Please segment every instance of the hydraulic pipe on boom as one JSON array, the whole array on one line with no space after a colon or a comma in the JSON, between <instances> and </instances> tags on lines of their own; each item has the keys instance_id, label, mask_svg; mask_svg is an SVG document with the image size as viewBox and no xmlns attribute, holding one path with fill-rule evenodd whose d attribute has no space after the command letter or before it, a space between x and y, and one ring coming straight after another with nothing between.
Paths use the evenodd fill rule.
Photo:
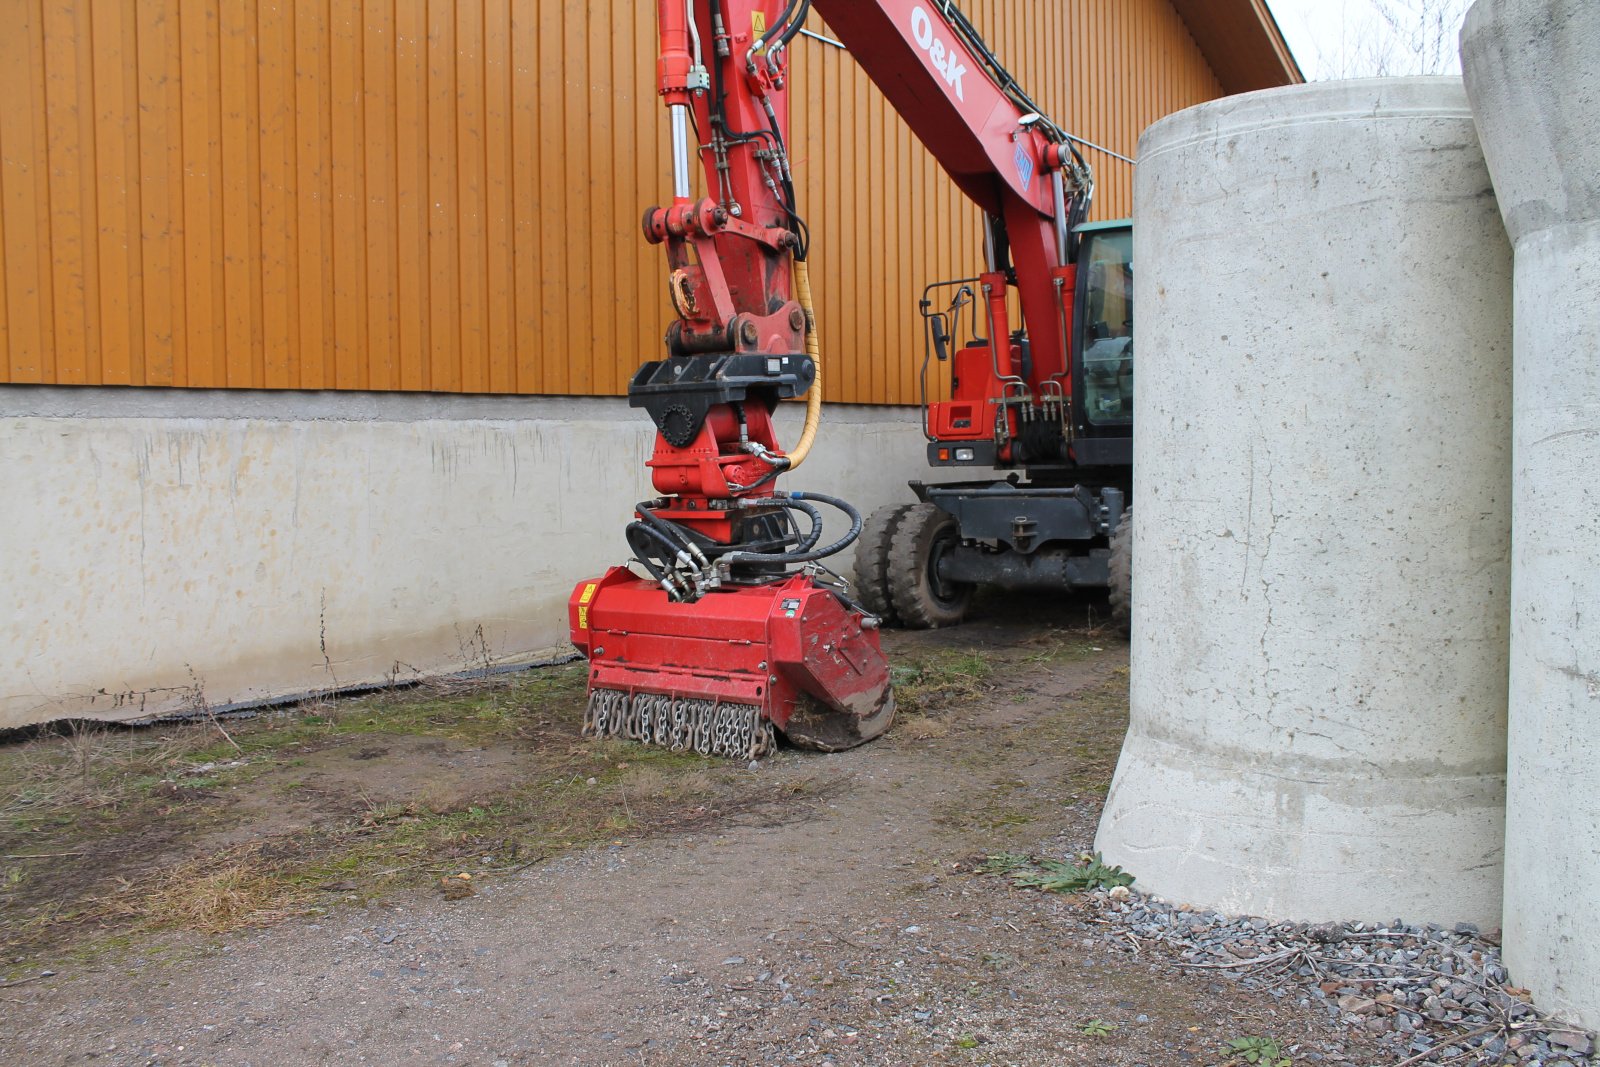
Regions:
<instances>
[{"instance_id":1,"label":"hydraulic pipe on boom","mask_svg":"<svg viewBox=\"0 0 1600 1067\"><path fill-rule=\"evenodd\" d=\"M629 383L630 405L646 409L658 431L650 468L658 498L640 503L626 536L642 574L625 565L576 586L568 607L573 642L590 660L586 732L747 759L771 751L778 731L804 746L833 751L872 739L893 721L894 700L875 617L819 561L851 545L863 527L859 512L831 496L777 489L778 478L805 459L821 422L821 359L807 270L810 236L797 201L788 143L788 52L814 0L659 0L658 90L671 122L673 200L644 215L645 238L665 247L674 319L666 330L664 358L645 363ZM1021 441L1034 418L1060 416L1050 405L1068 386L1072 230L1087 209L1088 171L1064 134L1029 101L952 4L928 0L815 0L834 32L960 187L987 215L994 255L981 281L990 323L994 369L1007 436ZM771 415L781 399L807 397L805 429L791 452L778 443ZM826 544L820 503L848 519L850 532ZM1027 337L1009 321L1006 291L1018 288ZM692 195L690 136L707 195Z\"/></svg>"}]
</instances>

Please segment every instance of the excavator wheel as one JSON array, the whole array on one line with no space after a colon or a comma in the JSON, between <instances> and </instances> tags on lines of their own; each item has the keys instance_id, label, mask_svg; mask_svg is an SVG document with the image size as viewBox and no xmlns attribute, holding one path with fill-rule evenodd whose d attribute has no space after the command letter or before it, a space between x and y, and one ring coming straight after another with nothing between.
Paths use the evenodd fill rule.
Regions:
<instances>
[{"instance_id":1,"label":"excavator wheel","mask_svg":"<svg viewBox=\"0 0 1600 1067\"><path fill-rule=\"evenodd\" d=\"M902 504L885 506L874 511L865 523L858 541L854 567L856 591L861 604L880 619L885 626L900 622L889 595L890 544L894 528L912 505Z\"/></svg>"},{"instance_id":2,"label":"excavator wheel","mask_svg":"<svg viewBox=\"0 0 1600 1067\"><path fill-rule=\"evenodd\" d=\"M1125 511L1117 528L1110 538L1110 555L1108 563L1110 575L1109 598L1112 622L1125 637L1131 635L1132 579L1132 512L1130 508Z\"/></svg>"},{"instance_id":3,"label":"excavator wheel","mask_svg":"<svg viewBox=\"0 0 1600 1067\"><path fill-rule=\"evenodd\" d=\"M945 551L960 542L959 525L954 517L932 504L911 505L893 528L890 538L888 586L890 600L901 623L908 628L929 629L954 625L962 621L974 591L971 584L945 581L938 576L938 564Z\"/></svg>"}]
</instances>

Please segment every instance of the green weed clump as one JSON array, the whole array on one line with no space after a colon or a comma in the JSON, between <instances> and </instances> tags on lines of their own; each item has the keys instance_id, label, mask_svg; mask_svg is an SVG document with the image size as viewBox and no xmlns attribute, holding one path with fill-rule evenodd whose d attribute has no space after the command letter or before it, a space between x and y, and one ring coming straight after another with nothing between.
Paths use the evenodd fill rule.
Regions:
<instances>
[{"instance_id":1,"label":"green weed clump","mask_svg":"<svg viewBox=\"0 0 1600 1067\"><path fill-rule=\"evenodd\" d=\"M1135 878L1118 866L1105 864L1100 853L1083 853L1075 864L1049 859L1038 859L1022 853L1002 853L989 857L978 869L981 873L1012 876L1014 886L1057 893L1074 893L1103 888L1107 889L1131 885Z\"/></svg>"},{"instance_id":2,"label":"green weed clump","mask_svg":"<svg viewBox=\"0 0 1600 1067\"><path fill-rule=\"evenodd\" d=\"M1233 1039L1226 1044L1225 1050L1234 1061L1267 1067L1292 1067L1292 1060L1284 1054L1279 1042L1269 1037L1257 1036L1247 1036Z\"/></svg>"}]
</instances>

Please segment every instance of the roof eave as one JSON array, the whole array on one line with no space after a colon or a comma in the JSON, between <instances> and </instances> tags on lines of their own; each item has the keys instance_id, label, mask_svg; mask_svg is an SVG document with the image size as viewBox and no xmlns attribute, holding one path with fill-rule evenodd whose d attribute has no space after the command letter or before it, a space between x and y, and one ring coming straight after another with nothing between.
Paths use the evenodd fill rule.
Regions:
<instances>
[{"instance_id":1,"label":"roof eave","mask_svg":"<svg viewBox=\"0 0 1600 1067\"><path fill-rule=\"evenodd\" d=\"M1265 0L1172 0L1173 7L1186 24L1197 45L1217 76L1225 92L1231 94L1305 82L1304 75Z\"/></svg>"}]
</instances>

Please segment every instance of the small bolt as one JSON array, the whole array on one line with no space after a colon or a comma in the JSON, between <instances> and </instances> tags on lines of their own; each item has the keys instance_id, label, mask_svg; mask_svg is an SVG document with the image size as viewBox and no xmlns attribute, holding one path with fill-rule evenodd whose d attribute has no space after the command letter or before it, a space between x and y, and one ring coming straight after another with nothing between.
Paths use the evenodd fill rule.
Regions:
<instances>
[{"instance_id":1,"label":"small bolt","mask_svg":"<svg viewBox=\"0 0 1600 1067\"><path fill-rule=\"evenodd\" d=\"M741 336L745 343L750 344L755 344L758 339L758 330L755 323L747 320L743 324L741 328Z\"/></svg>"},{"instance_id":2,"label":"small bolt","mask_svg":"<svg viewBox=\"0 0 1600 1067\"><path fill-rule=\"evenodd\" d=\"M805 321L803 312L798 308L791 309L790 320L791 328L798 331L804 327Z\"/></svg>"}]
</instances>

